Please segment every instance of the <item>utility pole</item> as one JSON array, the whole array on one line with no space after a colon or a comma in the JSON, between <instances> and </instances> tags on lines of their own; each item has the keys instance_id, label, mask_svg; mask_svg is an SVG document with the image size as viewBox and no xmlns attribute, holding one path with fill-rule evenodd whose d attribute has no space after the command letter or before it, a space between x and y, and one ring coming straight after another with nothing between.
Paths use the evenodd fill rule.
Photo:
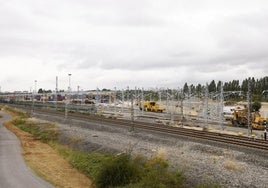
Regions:
<instances>
[{"instance_id":1,"label":"utility pole","mask_svg":"<svg viewBox=\"0 0 268 188\"><path fill-rule=\"evenodd\" d=\"M143 106L144 102L144 88L142 88L142 93L141 94L142 98L142 102L140 104L141 109L142 107L142 115L144 115L144 104Z\"/></svg>"},{"instance_id":2,"label":"utility pole","mask_svg":"<svg viewBox=\"0 0 268 188\"><path fill-rule=\"evenodd\" d=\"M73 75L69 73L68 75L69 77L69 83L68 90L68 94L65 95L66 99L65 97L65 120L67 120L68 116L68 103L70 103L71 99L71 75Z\"/></svg>"},{"instance_id":3,"label":"utility pole","mask_svg":"<svg viewBox=\"0 0 268 188\"><path fill-rule=\"evenodd\" d=\"M208 87L208 83L206 83L205 96L205 108L204 112L205 118L205 126L203 127L208 128L208 102L209 94Z\"/></svg>"},{"instance_id":4,"label":"utility pole","mask_svg":"<svg viewBox=\"0 0 268 188\"><path fill-rule=\"evenodd\" d=\"M116 87L114 87L114 91L115 89L114 94L114 112L116 116Z\"/></svg>"},{"instance_id":5,"label":"utility pole","mask_svg":"<svg viewBox=\"0 0 268 188\"><path fill-rule=\"evenodd\" d=\"M190 99L191 91L191 87L189 87L187 95L187 100L188 114L187 112L188 118L186 119L190 118L191 112L191 106Z\"/></svg>"},{"instance_id":6,"label":"utility pole","mask_svg":"<svg viewBox=\"0 0 268 188\"><path fill-rule=\"evenodd\" d=\"M56 92L55 96L56 94L55 99L55 107L57 112L58 109L57 108L58 94L58 76L56 76L56 85L55 94Z\"/></svg>"},{"instance_id":7,"label":"utility pole","mask_svg":"<svg viewBox=\"0 0 268 188\"><path fill-rule=\"evenodd\" d=\"M124 90L122 88L122 104L121 113L123 113L124 109Z\"/></svg>"},{"instance_id":8,"label":"utility pole","mask_svg":"<svg viewBox=\"0 0 268 188\"><path fill-rule=\"evenodd\" d=\"M220 100L220 104L219 115L220 125L222 129L223 130L224 130L223 123L223 111L224 103L223 88L223 84L221 81L221 85Z\"/></svg>"},{"instance_id":9,"label":"utility pole","mask_svg":"<svg viewBox=\"0 0 268 188\"><path fill-rule=\"evenodd\" d=\"M174 100L173 91L171 91L171 124L174 125L174 110L175 112Z\"/></svg>"},{"instance_id":10,"label":"utility pole","mask_svg":"<svg viewBox=\"0 0 268 188\"><path fill-rule=\"evenodd\" d=\"M133 100L133 96L131 96L131 127L130 131L134 131L134 109Z\"/></svg>"},{"instance_id":11,"label":"utility pole","mask_svg":"<svg viewBox=\"0 0 268 188\"><path fill-rule=\"evenodd\" d=\"M68 75L69 77L69 84L68 91L71 92L71 75L73 75L69 73Z\"/></svg>"},{"instance_id":12,"label":"utility pole","mask_svg":"<svg viewBox=\"0 0 268 188\"><path fill-rule=\"evenodd\" d=\"M127 86L127 105L129 108L129 86Z\"/></svg>"},{"instance_id":13,"label":"utility pole","mask_svg":"<svg viewBox=\"0 0 268 188\"><path fill-rule=\"evenodd\" d=\"M248 117L248 135L249 137L251 133L252 134L251 119L252 118L251 115L251 107L252 103L251 98L251 79L249 76L248 83L248 87L247 98L248 114L247 113Z\"/></svg>"},{"instance_id":14,"label":"utility pole","mask_svg":"<svg viewBox=\"0 0 268 188\"><path fill-rule=\"evenodd\" d=\"M168 108L169 108L168 103L168 89L167 87L166 94L166 114L168 114L169 113Z\"/></svg>"},{"instance_id":15,"label":"utility pole","mask_svg":"<svg viewBox=\"0 0 268 188\"><path fill-rule=\"evenodd\" d=\"M182 90L178 90L178 106L180 106L181 116L181 123L183 127L184 116L183 109L183 90L181 89Z\"/></svg>"},{"instance_id":16,"label":"utility pole","mask_svg":"<svg viewBox=\"0 0 268 188\"><path fill-rule=\"evenodd\" d=\"M77 98L76 109L77 113L79 109L78 107L80 102L79 99L79 92L80 86L78 84L77 89Z\"/></svg>"},{"instance_id":17,"label":"utility pole","mask_svg":"<svg viewBox=\"0 0 268 188\"><path fill-rule=\"evenodd\" d=\"M160 89L158 93L159 97L159 103L161 106L162 101L161 100L161 91Z\"/></svg>"}]
</instances>

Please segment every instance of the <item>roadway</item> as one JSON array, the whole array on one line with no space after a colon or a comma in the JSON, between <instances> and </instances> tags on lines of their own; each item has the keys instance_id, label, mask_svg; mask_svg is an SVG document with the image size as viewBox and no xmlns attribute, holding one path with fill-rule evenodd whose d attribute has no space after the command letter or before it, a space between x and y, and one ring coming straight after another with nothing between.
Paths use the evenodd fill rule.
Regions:
<instances>
[{"instance_id":1,"label":"roadway","mask_svg":"<svg viewBox=\"0 0 268 188\"><path fill-rule=\"evenodd\" d=\"M52 188L54 187L33 173L29 167L27 167L21 155L22 151L19 140L17 138L13 133L9 131L3 126L3 122L11 118L10 116L2 111L0 113L3 117L0 120L0 188Z\"/></svg>"}]
</instances>

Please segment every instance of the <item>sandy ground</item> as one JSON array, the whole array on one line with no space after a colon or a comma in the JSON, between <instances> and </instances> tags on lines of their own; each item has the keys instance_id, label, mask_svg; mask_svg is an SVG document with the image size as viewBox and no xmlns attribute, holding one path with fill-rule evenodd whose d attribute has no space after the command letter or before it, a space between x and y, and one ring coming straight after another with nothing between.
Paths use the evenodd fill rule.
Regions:
<instances>
[{"instance_id":1,"label":"sandy ground","mask_svg":"<svg viewBox=\"0 0 268 188\"><path fill-rule=\"evenodd\" d=\"M20 139L23 150L22 154L25 160L30 167L39 175L45 179L52 183L57 187L68 188L85 188L92 187L92 181L86 177L86 176L75 169L64 159L52 148L48 145L34 139L32 135L21 130L16 127L9 122L5 122L5 126L11 131Z\"/></svg>"}]
</instances>

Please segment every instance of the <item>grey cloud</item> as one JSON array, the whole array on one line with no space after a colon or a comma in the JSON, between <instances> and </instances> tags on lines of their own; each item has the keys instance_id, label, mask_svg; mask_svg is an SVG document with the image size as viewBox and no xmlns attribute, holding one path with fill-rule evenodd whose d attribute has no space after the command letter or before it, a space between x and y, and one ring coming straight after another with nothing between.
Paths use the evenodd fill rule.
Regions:
<instances>
[{"instance_id":1,"label":"grey cloud","mask_svg":"<svg viewBox=\"0 0 268 188\"><path fill-rule=\"evenodd\" d=\"M60 71L63 75L71 70L77 74L99 71L99 82L106 82L105 79L111 80L114 74L130 72L134 75L141 73L139 80L126 77L116 82L126 85L127 81L141 83L144 79L148 83L175 84L180 81L195 80L205 80L216 75L224 76L227 71L235 75L240 67L249 72L264 74L268 72L267 62L268 58L268 23L268 7L266 1L240 1L216 2L211 0L203 2L189 1L162 0L158 1L148 0L127 1L123 0L75 0L57 1L49 0L43 1L27 0L23 2L19 0L1 1L0 12L0 60L5 60L13 56L18 62L23 59L26 63L28 59L42 64L48 70L53 69L54 74ZM162 73L151 80L147 79L146 74L151 72ZM103 71L109 75L101 75ZM10 62L16 61L13 58Z\"/></svg>"}]
</instances>

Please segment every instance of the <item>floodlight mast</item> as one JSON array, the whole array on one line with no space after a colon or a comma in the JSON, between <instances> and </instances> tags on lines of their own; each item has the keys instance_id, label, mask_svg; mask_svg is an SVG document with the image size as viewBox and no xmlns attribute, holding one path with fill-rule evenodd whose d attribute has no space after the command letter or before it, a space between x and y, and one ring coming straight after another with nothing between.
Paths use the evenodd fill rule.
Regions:
<instances>
[{"instance_id":1,"label":"floodlight mast","mask_svg":"<svg viewBox=\"0 0 268 188\"><path fill-rule=\"evenodd\" d=\"M71 92L71 75L73 74L70 73L68 74L69 78L69 84L68 91Z\"/></svg>"}]
</instances>

